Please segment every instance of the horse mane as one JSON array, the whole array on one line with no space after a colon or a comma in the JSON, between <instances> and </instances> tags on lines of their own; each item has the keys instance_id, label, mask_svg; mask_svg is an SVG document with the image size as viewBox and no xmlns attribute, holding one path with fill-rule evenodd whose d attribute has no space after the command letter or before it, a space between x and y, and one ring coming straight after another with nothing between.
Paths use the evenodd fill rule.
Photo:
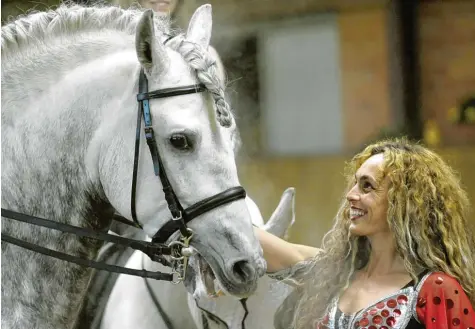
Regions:
<instances>
[{"instance_id":1,"label":"horse mane","mask_svg":"<svg viewBox=\"0 0 475 329\"><path fill-rule=\"evenodd\" d=\"M67 39L72 38L77 34L86 32L110 30L123 33L127 35L134 35L138 23L144 10L139 7L132 7L128 9L123 9L116 6L97 4L91 7L68 3L63 3L57 9L40 12L31 12L20 16L2 27L1 34L1 58L6 61L33 46L38 45L44 46L48 41L61 37ZM169 44L174 44L173 48L182 55L192 68L196 70L199 80L206 85L216 104L217 119L223 127L232 127L233 117L231 109L225 98L224 83L218 77L215 59L197 45L189 42L183 42L184 34L173 35L180 42ZM170 19L159 18L155 16L154 23L156 31L160 31L166 34L170 34Z\"/></svg>"},{"instance_id":2,"label":"horse mane","mask_svg":"<svg viewBox=\"0 0 475 329\"><path fill-rule=\"evenodd\" d=\"M79 32L106 30L113 30L131 35L135 33L136 26L144 10L139 7L132 7L128 9L123 9L115 6L99 4L89 7L75 4L63 3L57 9L39 12L33 11L17 17L2 27L1 34L1 46L2 58L19 52L33 44L44 43L49 39L60 36L66 37L71 36ZM157 30L165 31L169 31L170 23L168 19L155 19L155 26Z\"/></svg>"}]
</instances>

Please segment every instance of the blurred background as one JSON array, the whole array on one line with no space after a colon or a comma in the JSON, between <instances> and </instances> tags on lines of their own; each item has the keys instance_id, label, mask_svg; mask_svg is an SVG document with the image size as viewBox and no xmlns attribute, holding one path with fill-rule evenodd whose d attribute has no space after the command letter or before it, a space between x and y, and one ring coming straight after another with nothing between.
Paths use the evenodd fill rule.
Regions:
<instances>
[{"instance_id":1,"label":"blurred background","mask_svg":"<svg viewBox=\"0 0 475 329\"><path fill-rule=\"evenodd\" d=\"M213 4L213 45L218 51L227 70L229 96L232 100L243 140L243 149L239 157L239 169L242 184L261 209L264 218L268 218L276 206L284 189L291 186L296 188L296 222L290 234L290 241L320 246L322 236L331 226L344 189L343 174L344 163L366 144L383 137L404 135L420 140L441 154L460 174L471 200L475 205L475 0L207 0L180 0L172 14L177 27L186 28L186 23L197 6L204 3ZM30 9L43 10L59 4L59 0L37 1L3 0L1 13L2 23ZM168 0L143 0L142 6L170 6ZM132 2L121 0L114 4L129 6Z\"/></svg>"}]
</instances>

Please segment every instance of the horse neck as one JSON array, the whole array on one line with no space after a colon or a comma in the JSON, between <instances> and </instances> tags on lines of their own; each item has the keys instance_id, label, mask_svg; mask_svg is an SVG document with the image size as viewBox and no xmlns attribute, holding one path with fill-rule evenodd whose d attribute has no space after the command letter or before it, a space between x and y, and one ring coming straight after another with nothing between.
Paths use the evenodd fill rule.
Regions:
<instances>
[{"instance_id":1,"label":"horse neck","mask_svg":"<svg viewBox=\"0 0 475 329\"><path fill-rule=\"evenodd\" d=\"M28 214L99 230L106 230L110 224L113 210L105 197L98 180L91 177L91 172L86 159L91 141L103 117L101 111L118 94L120 87L123 71L119 73L110 72L109 90L99 76L104 73L98 64L96 75L90 75L79 81L81 70L94 63L83 60L80 67L66 73L74 60L65 60L46 66L50 71L55 64L56 72L45 75L43 71L25 67L25 71L2 71L2 85L8 86L2 95L2 117L2 207ZM49 257L36 254L14 246L2 243L2 321L2 326L10 328L69 328L74 321L91 273L89 270ZM96 257L101 243L30 225L18 223L2 218L2 232L53 249L91 259ZM56 75L55 81L41 80ZM6 76L13 78L3 83ZM99 83L91 86L91 81ZM65 59L67 55L59 55Z\"/></svg>"},{"instance_id":2,"label":"horse neck","mask_svg":"<svg viewBox=\"0 0 475 329\"><path fill-rule=\"evenodd\" d=\"M119 67L114 66L125 53L130 57L129 49L133 49L133 38L117 33L117 37L111 37L111 32L92 34L88 32L70 38L67 45L64 38L52 39L50 43L41 47L35 47L30 51L19 53L19 57L14 66L9 63L2 67L2 137L6 147L2 147L2 160L6 165L6 169L2 170L2 178L6 184L2 184L2 203L19 211L52 217L58 221L67 222L77 225L83 224L76 217L83 217L97 203L102 204L104 198L100 183L95 177L91 177L91 170L87 163L88 149L96 131L104 120L114 120L114 112L108 118L103 115L105 106L118 100L130 84L130 71L136 70L136 66L130 60ZM103 226L99 223L90 222L87 224Z\"/></svg>"}]
</instances>

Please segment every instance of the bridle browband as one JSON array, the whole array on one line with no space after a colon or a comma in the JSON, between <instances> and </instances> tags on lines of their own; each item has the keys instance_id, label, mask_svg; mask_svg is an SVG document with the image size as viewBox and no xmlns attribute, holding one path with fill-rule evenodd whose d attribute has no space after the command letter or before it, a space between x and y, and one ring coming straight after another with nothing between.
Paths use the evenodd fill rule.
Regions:
<instances>
[{"instance_id":1,"label":"bridle browband","mask_svg":"<svg viewBox=\"0 0 475 329\"><path fill-rule=\"evenodd\" d=\"M80 265L101 270L161 280L171 281L175 283L183 281L188 258L192 253L189 247L189 242L194 232L185 225L193 219L207 212L216 208L246 197L246 191L240 186L234 187L198 202L189 207L184 209L172 187L166 173L155 139L150 110L149 100L203 92L207 90L203 84L198 84L180 87L168 88L148 92L148 81L142 68L139 77L138 110L131 195L131 211L133 223L127 222L138 228L143 228L136 216L136 191L142 118L143 116L145 137L151 153L155 175L159 177L172 218L153 236L151 242L135 240L92 230L8 210L1 208L1 216L7 218L26 223L44 227L79 236L122 245L133 249L142 251L154 261L173 267L173 273L165 273L142 270L135 270L82 258L39 246L29 242L15 238L2 232L1 237L3 241L7 242L32 251ZM180 241L173 241L166 246L165 242L178 230L181 234ZM113 218L124 223L119 215ZM163 257L168 256L172 259L172 263Z\"/></svg>"}]
</instances>

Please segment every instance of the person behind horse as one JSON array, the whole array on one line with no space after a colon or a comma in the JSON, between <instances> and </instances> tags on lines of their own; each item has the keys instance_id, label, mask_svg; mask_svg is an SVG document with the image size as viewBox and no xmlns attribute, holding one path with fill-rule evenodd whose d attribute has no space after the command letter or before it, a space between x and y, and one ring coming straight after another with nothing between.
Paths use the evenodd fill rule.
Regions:
<instances>
[{"instance_id":1,"label":"person behind horse","mask_svg":"<svg viewBox=\"0 0 475 329\"><path fill-rule=\"evenodd\" d=\"M391 139L369 145L349 162L346 176L348 185L345 197L341 204L332 229L325 235L321 249L288 243L259 229L255 229L264 251L269 275L296 286L294 291L284 302L275 315L275 328L316 328L323 329L374 328L475 329L475 268L473 232L467 219L469 206L468 198L453 170L437 154L422 146L404 139Z\"/></svg>"},{"instance_id":2,"label":"person behind horse","mask_svg":"<svg viewBox=\"0 0 475 329\"><path fill-rule=\"evenodd\" d=\"M172 28L174 28L182 26L186 26L187 21L189 17L193 12L197 5L194 0L125 0L111 0L111 4L121 7L125 9L130 7L135 4L137 4L144 8L151 9L155 12L158 17L171 18Z\"/></svg>"}]
</instances>

